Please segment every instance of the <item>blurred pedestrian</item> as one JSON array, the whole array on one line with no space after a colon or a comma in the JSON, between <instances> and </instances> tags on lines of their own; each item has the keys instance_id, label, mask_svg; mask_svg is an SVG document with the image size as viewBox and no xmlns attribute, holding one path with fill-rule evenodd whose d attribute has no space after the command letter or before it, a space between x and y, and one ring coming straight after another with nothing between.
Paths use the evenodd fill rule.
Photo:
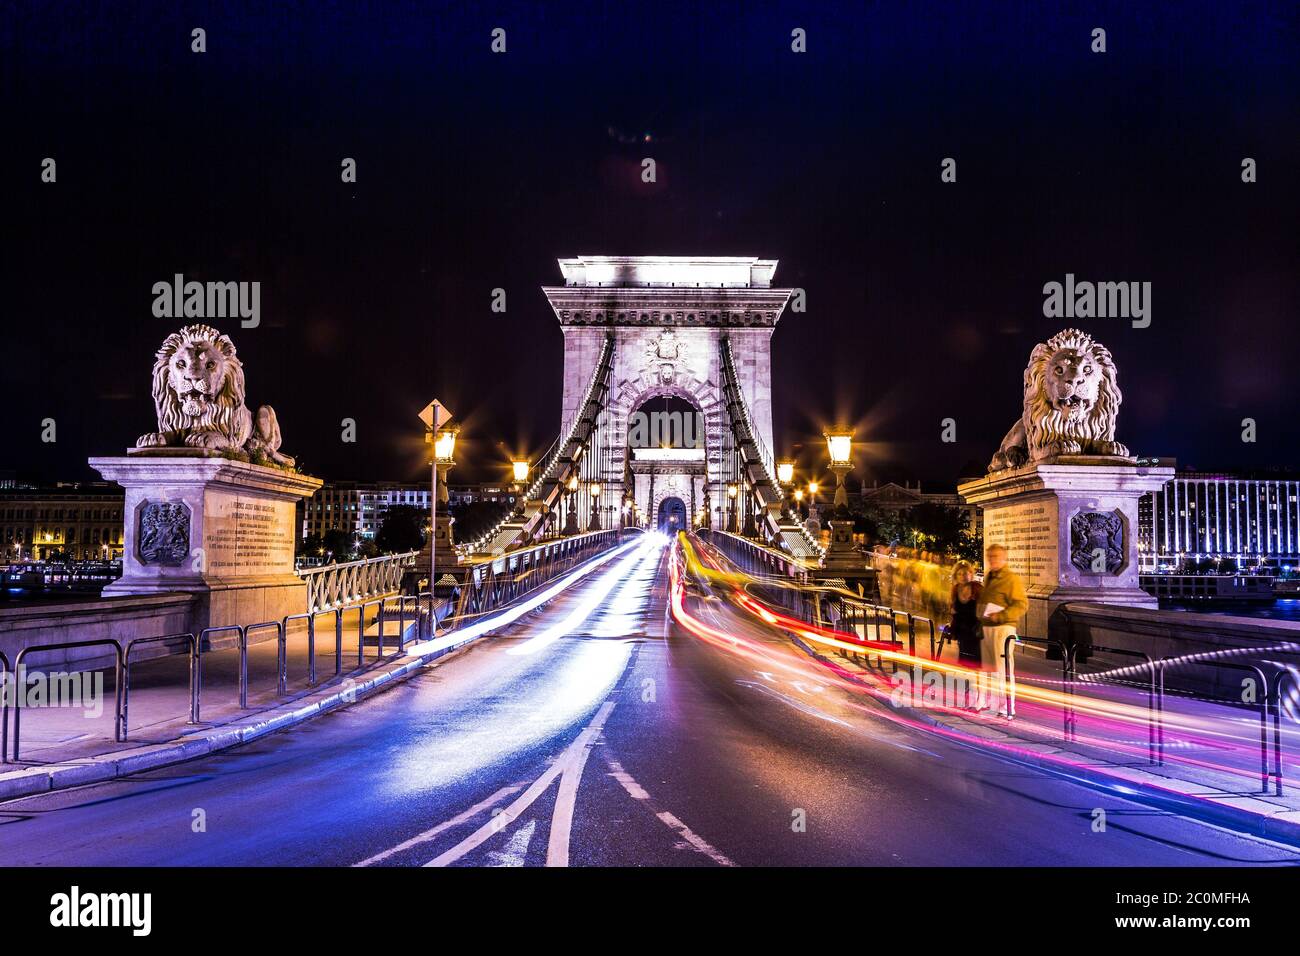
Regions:
<instances>
[{"instance_id":1,"label":"blurred pedestrian","mask_svg":"<svg viewBox=\"0 0 1300 956\"><path fill-rule=\"evenodd\" d=\"M1028 609L1026 593L1020 577L1007 566L1007 548L995 542L986 549L985 573L980 598L983 605L980 616L983 633L981 663L987 679L991 697L986 711L996 710L998 716L1010 719L1015 716L1014 685L1014 651L1008 647L1007 639L1016 633L1017 623Z\"/></svg>"},{"instance_id":2,"label":"blurred pedestrian","mask_svg":"<svg viewBox=\"0 0 1300 956\"><path fill-rule=\"evenodd\" d=\"M975 579L974 568L969 562L960 561L953 567L952 578L951 601L952 614L949 632L957 644L959 664L979 671L982 660L982 645L983 633L978 614L981 586ZM964 706L971 708L969 687L967 683Z\"/></svg>"}]
</instances>

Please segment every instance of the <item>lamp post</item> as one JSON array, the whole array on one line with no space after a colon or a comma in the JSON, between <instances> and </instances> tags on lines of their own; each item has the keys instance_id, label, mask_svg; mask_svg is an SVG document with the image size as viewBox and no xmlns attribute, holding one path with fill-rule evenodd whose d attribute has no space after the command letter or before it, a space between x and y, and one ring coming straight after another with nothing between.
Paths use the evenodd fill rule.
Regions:
<instances>
[{"instance_id":1,"label":"lamp post","mask_svg":"<svg viewBox=\"0 0 1300 956\"><path fill-rule=\"evenodd\" d=\"M591 499L591 510L589 531L597 531L601 530L601 525L599 509L600 496L602 491L601 484L597 481L593 481L589 487Z\"/></svg>"},{"instance_id":2,"label":"lamp post","mask_svg":"<svg viewBox=\"0 0 1300 956\"><path fill-rule=\"evenodd\" d=\"M819 488L819 484L816 480L808 482L809 506L809 521L815 520L820 529L820 517L817 508L817 495Z\"/></svg>"},{"instance_id":3,"label":"lamp post","mask_svg":"<svg viewBox=\"0 0 1300 956\"><path fill-rule=\"evenodd\" d=\"M512 472L516 495L516 505L521 516L525 509L526 501L524 497L530 470L530 463L526 460L513 460L512 465Z\"/></svg>"},{"instance_id":4,"label":"lamp post","mask_svg":"<svg viewBox=\"0 0 1300 956\"><path fill-rule=\"evenodd\" d=\"M782 513L784 519L789 517L789 489L793 482L794 474L794 461L784 460L777 463L777 477L782 489Z\"/></svg>"},{"instance_id":5,"label":"lamp post","mask_svg":"<svg viewBox=\"0 0 1300 956\"><path fill-rule=\"evenodd\" d=\"M425 426L425 441L430 447L429 461L431 473L429 560L429 587L432 592L436 582L436 557L439 538L449 550L452 544L450 516L440 519L438 515L438 502L447 503L446 475L454 464L454 450L459 427L450 425L452 412L435 399L428 404L418 416Z\"/></svg>"},{"instance_id":6,"label":"lamp post","mask_svg":"<svg viewBox=\"0 0 1300 956\"><path fill-rule=\"evenodd\" d=\"M847 428L827 429L825 434L830 460L830 466L838 478L834 501L836 518L830 521L831 539L822 564L826 572L844 570L846 582L850 580L847 575L859 576L863 569L861 556L856 552L853 539L854 522L849 520L847 508L848 501L845 477L853 470L852 453L853 431Z\"/></svg>"},{"instance_id":7,"label":"lamp post","mask_svg":"<svg viewBox=\"0 0 1300 956\"><path fill-rule=\"evenodd\" d=\"M434 442L434 458L436 490L433 512L435 535L435 541L449 548L453 545L451 529L452 520L446 508L440 517L437 510L438 505L449 506L449 496L447 480L450 470L455 465L454 454L459 426L445 426L437 432Z\"/></svg>"},{"instance_id":8,"label":"lamp post","mask_svg":"<svg viewBox=\"0 0 1300 956\"><path fill-rule=\"evenodd\" d=\"M733 533L737 532L736 511L736 500L739 490L737 484L731 482L727 487L727 494L729 498L726 531Z\"/></svg>"},{"instance_id":9,"label":"lamp post","mask_svg":"<svg viewBox=\"0 0 1300 956\"><path fill-rule=\"evenodd\" d=\"M759 533L755 522L756 494L752 486L747 486L744 500L745 516L742 533L746 537L757 538Z\"/></svg>"},{"instance_id":10,"label":"lamp post","mask_svg":"<svg viewBox=\"0 0 1300 956\"><path fill-rule=\"evenodd\" d=\"M577 512L577 492L579 485L579 480L576 474L570 476L566 485L569 496L569 500L563 533L567 535L577 534L579 530Z\"/></svg>"},{"instance_id":11,"label":"lamp post","mask_svg":"<svg viewBox=\"0 0 1300 956\"><path fill-rule=\"evenodd\" d=\"M834 500L835 509L847 508L848 501L845 478L852 470L852 450L853 430L845 428L828 429L825 433L832 470L837 475L837 485Z\"/></svg>"},{"instance_id":12,"label":"lamp post","mask_svg":"<svg viewBox=\"0 0 1300 956\"><path fill-rule=\"evenodd\" d=\"M796 488L793 493L795 504L795 512L797 517L802 517L802 503L804 496L804 490Z\"/></svg>"}]
</instances>

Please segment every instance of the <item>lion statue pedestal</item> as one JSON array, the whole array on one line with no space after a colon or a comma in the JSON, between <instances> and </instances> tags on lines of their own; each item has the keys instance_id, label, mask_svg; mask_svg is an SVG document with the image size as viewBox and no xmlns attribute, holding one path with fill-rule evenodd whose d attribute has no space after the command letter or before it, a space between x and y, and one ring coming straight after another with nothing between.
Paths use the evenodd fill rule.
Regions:
<instances>
[{"instance_id":1,"label":"lion statue pedestal","mask_svg":"<svg viewBox=\"0 0 1300 956\"><path fill-rule=\"evenodd\" d=\"M1139 588L1137 549L1138 505L1141 495L1160 489L1174 475L1174 468L1140 465L1114 437L1121 398L1117 372L1109 351L1084 332L1069 328L1033 348L1024 376L1022 414L992 459L987 477L960 485L958 491L965 501L984 509L984 546L999 543L1008 549L1008 566L1024 580L1031 608L1020 626L1022 634L1039 637L1048 635L1048 621L1056 607L1071 600L1155 608L1157 601Z\"/></svg>"},{"instance_id":2,"label":"lion statue pedestal","mask_svg":"<svg viewBox=\"0 0 1300 956\"><path fill-rule=\"evenodd\" d=\"M168 337L158 351L153 374L153 395L159 428L142 436L125 457L91 458L90 466L125 489L123 577L104 589L104 596L190 592L198 597L191 620L195 634L205 628L273 621L307 611L307 586L294 570L297 502L316 493L323 481L294 471L292 459L280 453L280 427L270 406L262 406L254 416L244 404L244 372L229 338L207 326L191 325Z\"/></svg>"},{"instance_id":3,"label":"lion statue pedestal","mask_svg":"<svg viewBox=\"0 0 1300 956\"><path fill-rule=\"evenodd\" d=\"M983 508L985 546L999 542L1008 548L1008 566L1024 580L1030 606L1020 633L1045 638L1051 613L1062 603L1078 601L1156 608L1156 599L1140 589L1137 548L1138 504L1141 495L1160 489L1173 475L1173 468L1140 466L1128 460L1065 455L1057 459L996 473L959 486L958 491L965 501Z\"/></svg>"},{"instance_id":4,"label":"lion statue pedestal","mask_svg":"<svg viewBox=\"0 0 1300 956\"><path fill-rule=\"evenodd\" d=\"M307 611L306 583L294 571L296 503L313 494L322 484L321 479L190 449L156 449L150 453L89 459L90 466L125 489L123 576L103 590L104 596L188 592L198 596L191 622L196 633L206 627L253 624Z\"/></svg>"}]
</instances>

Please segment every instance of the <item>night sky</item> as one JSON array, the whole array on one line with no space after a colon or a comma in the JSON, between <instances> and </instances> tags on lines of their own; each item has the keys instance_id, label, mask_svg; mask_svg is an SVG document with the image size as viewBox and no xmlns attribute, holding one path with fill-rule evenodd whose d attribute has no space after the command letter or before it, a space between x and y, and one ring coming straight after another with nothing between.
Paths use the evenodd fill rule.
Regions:
<instances>
[{"instance_id":1,"label":"night sky","mask_svg":"<svg viewBox=\"0 0 1300 956\"><path fill-rule=\"evenodd\" d=\"M1022 371L1033 343L1077 323L1113 350L1124 394L1118 437L1135 451L1205 468L1297 465L1296 370L1300 354L1300 43L1295 4L814 4L615 2L605 4L271 4L243 9L222 4L6 4L0 25L6 261L0 468L36 480L92 478L86 456L119 453L155 425L148 381L155 348L180 322L152 316L152 285L182 272L188 279L261 281L262 326L225 322L247 370L249 405L275 405L288 452L325 479L411 479L424 476L418 409L436 395L464 421L456 481L496 477L510 452L541 452L559 428L562 334L538 287L562 282L555 259L580 254L753 255L780 259L774 284L807 289L808 312L783 316L772 341L777 455L802 442L810 462L824 425L838 418L858 423L868 477L909 477L949 485L968 462L985 463L1019 412ZM1043 285L1070 272L1081 279L1152 282L1151 328L1112 318L1067 322L1042 316ZM940 183L940 159L957 158L958 182ZM341 158L357 159L358 183L340 182ZM43 157L57 159L57 184L39 182ZM193 27L206 28L208 53L189 52ZM1092 27L1107 29L1107 53L1090 53ZM1258 160L1258 183L1241 183L1241 159ZM941 419L957 419L958 443L940 442ZM807 30L808 53L790 52L792 28ZM641 183L642 157L656 159L658 183ZM507 54L489 51L495 26L507 30ZM490 311L493 288L507 290L508 313ZM1244 417L1257 420L1258 443L1241 443ZM342 418L357 420L357 443L341 442ZM57 442L41 442L45 418L56 420Z\"/></svg>"}]
</instances>

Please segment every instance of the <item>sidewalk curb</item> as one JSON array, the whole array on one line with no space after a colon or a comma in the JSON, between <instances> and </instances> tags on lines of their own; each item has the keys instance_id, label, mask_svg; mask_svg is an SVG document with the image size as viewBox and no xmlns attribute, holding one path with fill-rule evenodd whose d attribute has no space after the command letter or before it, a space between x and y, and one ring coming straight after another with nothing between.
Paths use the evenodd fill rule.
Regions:
<instances>
[{"instance_id":1,"label":"sidewalk curb","mask_svg":"<svg viewBox=\"0 0 1300 956\"><path fill-rule=\"evenodd\" d=\"M999 748L981 748L975 744L945 736L946 740L961 746L975 749L1013 764L1037 770L1068 781L1180 816L1192 818L1236 832L1300 848L1300 810L1280 809L1274 814L1257 813L1221 802L1226 798L1238 800L1263 797L1265 794L1238 794L1221 791L1223 798L1209 796L1202 798L1180 794L1161 785L1153 778L1160 777L1141 768L1116 764L1112 770L1080 766L1065 768L1045 757L1008 753ZM790 635L795 644L808 655L840 670L853 679L858 678L836 661L820 653L796 636ZM924 709L900 707L915 719L936 728L955 729ZM1199 791L1214 789L1209 785L1200 785L1166 776L1168 783L1180 783ZM1025 743L1038 743L1009 733L1010 737ZM1063 748L1057 749L1062 753L1071 753Z\"/></svg>"},{"instance_id":2,"label":"sidewalk curb","mask_svg":"<svg viewBox=\"0 0 1300 956\"><path fill-rule=\"evenodd\" d=\"M305 696L166 743L146 745L62 763L0 771L0 802L97 783L177 764L232 748L305 722L320 715L369 697L409 678L430 663L453 654L494 633L490 631L412 657L378 662L352 679L351 686L335 685L327 689L310 692Z\"/></svg>"},{"instance_id":3,"label":"sidewalk curb","mask_svg":"<svg viewBox=\"0 0 1300 956\"><path fill-rule=\"evenodd\" d=\"M444 640L449 642L410 657L376 661L370 668L350 678L352 685L312 691L295 700L243 716L235 721L168 741L61 763L30 767L2 764L0 771L0 802L111 780L180 763L245 744L281 730L296 726L324 713L350 705L409 678L429 664L455 654L470 645L493 635L497 629L514 621L491 622L498 616L505 617L512 608L507 604L484 619L488 626L477 634L456 641L455 632L443 638L410 642L415 647ZM631 542L621 541L558 575L556 583L569 579L573 585L602 564L616 556ZM549 605L550 599L522 613L526 615Z\"/></svg>"}]
</instances>

